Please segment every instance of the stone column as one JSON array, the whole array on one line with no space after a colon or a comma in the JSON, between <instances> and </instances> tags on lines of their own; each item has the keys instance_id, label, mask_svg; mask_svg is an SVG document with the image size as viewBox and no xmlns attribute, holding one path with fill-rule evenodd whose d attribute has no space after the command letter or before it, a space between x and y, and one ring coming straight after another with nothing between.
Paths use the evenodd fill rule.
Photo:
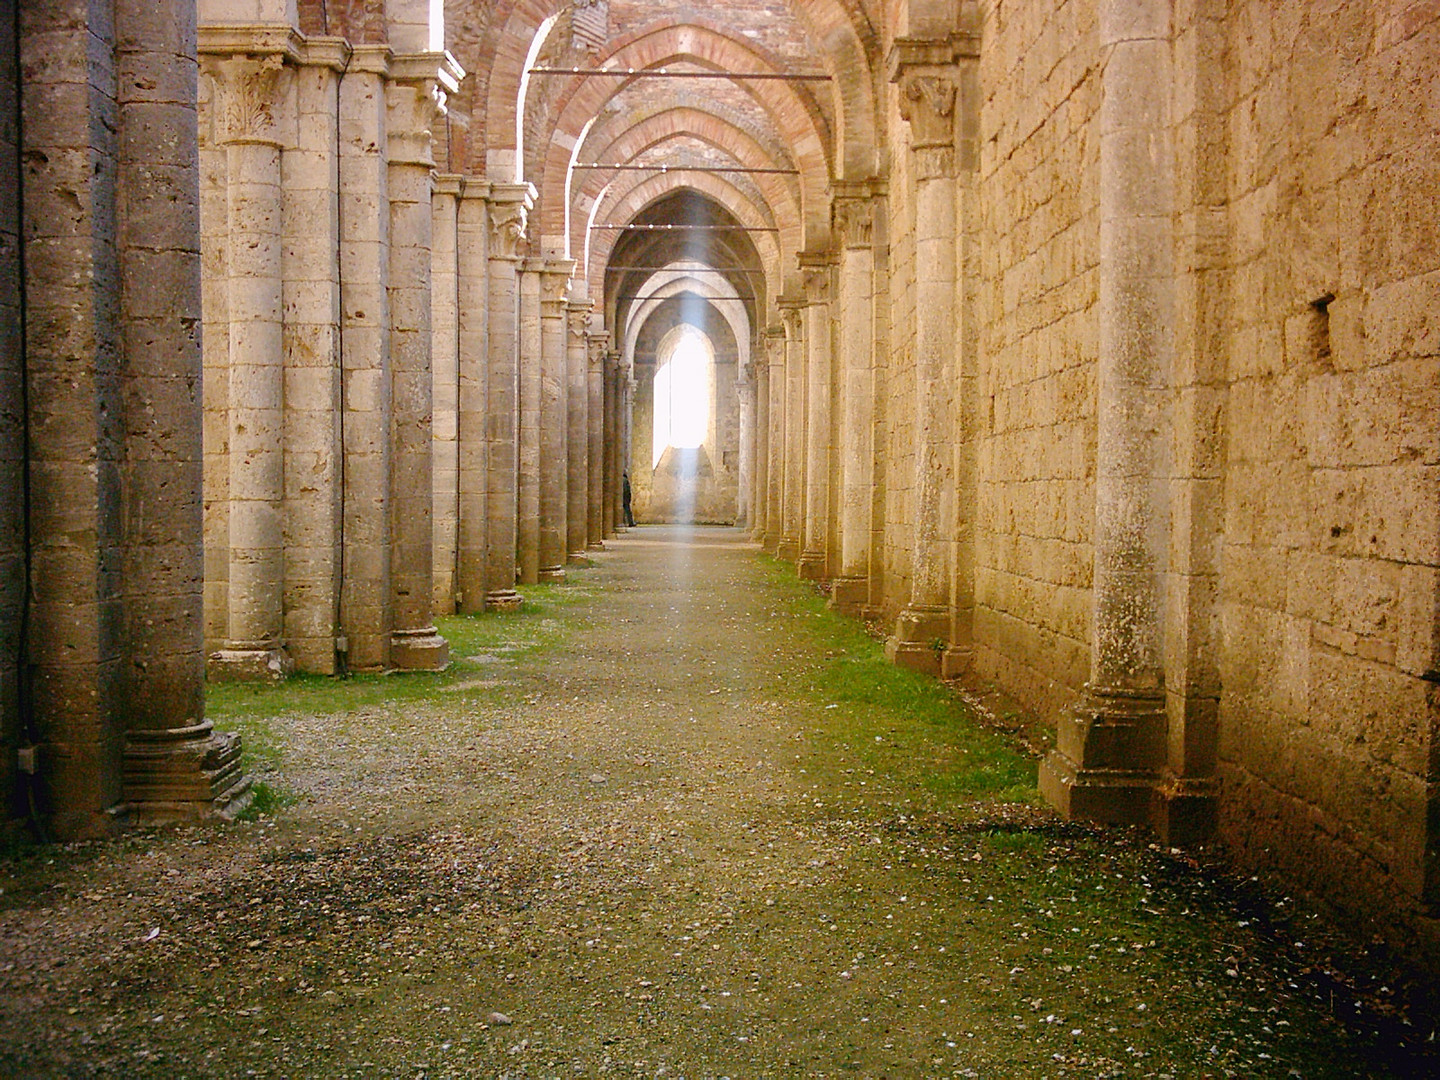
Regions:
<instances>
[{"instance_id":1,"label":"stone column","mask_svg":"<svg viewBox=\"0 0 1440 1080\"><path fill-rule=\"evenodd\" d=\"M802 552L798 564L799 577L809 580L818 580L828 576L828 560L830 511L832 378L830 301L832 277L832 256L828 252L800 254L800 264L806 292L805 323L806 385L807 417L805 447L805 509Z\"/></svg>"},{"instance_id":2,"label":"stone column","mask_svg":"<svg viewBox=\"0 0 1440 1080\"><path fill-rule=\"evenodd\" d=\"M590 488L588 465L589 451L588 423L589 411L588 360L587 333L591 306L588 300L572 299L567 305L567 505L567 563L586 566L589 517L588 508Z\"/></svg>"},{"instance_id":3,"label":"stone column","mask_svg":"<svg viewBox=\"0 0 1440 1080\"><path fill-rule=\"evenodd\" d=\"M115 238L118 280L101 277L88 287L112 288L120 304L121 408L124 448L119 474L122 557L119 585L124 595L123 665L107 702L125 724L122 793L133 821L154 822L232 812L248 799L249 782L240 772L238 735L217 733L204 715L201 343L198 332L202 317L198 198L197 83L195 7L184 0L118 0L114 6L114 83L118 113L118 158L114 181ZM92 207L106 195L104 181L93 175L82 178ZM32 640L31 657L51 652L38 636ZM59 428L69 431L73 417L61 411ZM83 153L77 158L88 173L94 159ZM36 565L31 581L55 568ZM92 628L105 640L104 617ZM109 509L102 497L90 510ZM100 430L100 445L115 432ZM95 470L104 484L109 468ZM32 236L45 228L33 221Z\"/></svg>"},{"instance_id":4,"label":"stone column","mask_svg":"<svg viewBox=\"0 0 1440 1080\"><path fill-rule=\"evenodd\" d=\"M772 554L777 554L783 529L783 499L786 462L785 425L787 387L785 370L786 334L783 325L770 326L765 332L765 357L769 395L767 455L765 483L766 519L763 549Z\"/></svg>"},{"instance_id":5,"label":"stone column","mask_svg":"<svg viewBox=\"0 0 1440 1080\"><path fill-rule=\"evenodd\" d=\"M210 657L211 676L224 679L284 677L294 666L285 648L283 602L284 580L284 383L282 307L282 185L280 120L287 116L293 71L285 65L283 52L225 57L212 65L218 140L226 151L229 374L229 538L227 627L224 647Z\"/></svg>"},{"instance_id":6,"label":"stone column","mask_svg":"<svg viewBox=\"0 0 1440 1080\"><path fill-rule=\"evenodd\" d=\"M587 385L588 399L587 422L587 546L587 550L603 550L606 532L604 506L605 478L605 382L604 361L609 334L601 332L592 332L587 335L587 354L588 364Z\"/></svg>"},{"instance_id":7,"label":"stone column","mask_svg":"<svg viewBox=\"0 0 1440 1080\"><path fill-rule=\"evenodd\" d=\"M948 526L953 522L951 441L949 412L952 395L950 358L955 346L956 231L954 122L958 75L951 41L897 40L890 59L891 79L900 83L901 115L910 124L912 169L915 177L916 265L916 445L913 509L911 596L885 649L894 663L936 674L951 628L949 605L950 568Z\"/></svg>"},{"instance_id":8,"label":"stone column","mask_svg":"<svg viewBox=\"0 0 1440 1080\"><path fill-rule=\"evenodd\" d=\"M459 419L460 379L459 364L460 322L458 245L459 241L459 204L465 181L459 175L436 176L432 199L432 432L434 611L439 614L454 614L458 608L459 582Z\"/></svg>"},{"instance_id":9,"label":"stone column","mask_svg":"<svg viewBox=\"0 0 1440 1080\"><path fill-rule=\"evenodd\" d=\"M840 457L839 569L832 585L830 607L849 615L860 615L869 600L871 517L873 494L874 400L873 376L875 332L873 315L874 263L872 244L875 205L870 193L870 182L864 181L839 187L834 208L837 237L841 245L838 286L841 422L837 441Z\"/></svg>"},{"instance_id":10,"label":"stone column","mask_svg":"<svg viewBox=\"0 0 1440 1080\"><path fill-rule=\"evenodd\" d=\"M634 408L637 386L634 376L633 358L626 359L622 357L619 371L620 395L618 424L620 433L619 454L622 470L627 469L632 460L633 450ZM619 483L617 478L617 491Z\"/></svg>"},{"instance_id":11,"label":"stone column","mask_svg":"<svg viewBox=\"0 0 1440 1080\"><path fill-rule=\"evenodd\" d=\"M754 420L756 387L754 375L754 359L739 367L736 380L739 400L739 465L737 481L737 500L735 526L746 527L750 519L751 495L749 484L754 452Z\"/></svg>"},{"instance_id":12,"label":"stone column","mask_svg":"<svg viewBox=\"0 0 1440 1080\"><path fill-rule=\"evenodd\" d=\"M391 513L393 616L391 663L403 670L440 670L448 664L448 645L433 625L433 531L431 307L433 157L430 126L437 118L435 92L442 55L421 54L393 58L391 82L387 89L387 153L391 239L389 273L392 402Z\"/></svg>"},{"instance_id":13,"label":"stone column","mask_svg":"<svg viewBox=\"0 0 1440 1080\"><path fill-rule=\"evenodd\" d=\"M575 264L570 260L546 259L541 277L541 334L538 483L540 500L539 556L539 581L563 582L568 553L568 430L569 422L568 391L569 369L566 289Z\"/></svg>"},{"instance_id":14,"label":"stone column","mask_svg":"<svg viewBox=\"0 0 1440 1080\"><path fill-rule=\"evenodd\" d=\"M805 403L806 361L802 328L804 300L799 297L781 297L777 302L785 328L785 381L784 440L781 530L776 552L778 559L797 563L801 552L804 525Z\"/></svg>"},{"instance_id":15,"label":"stone column","mask_svg":"<svg viewBox=\"0 0 1440 1080\"><path fill-rule=\"evenodd\" d=\"M458 358L457 444L458 498L456 609L465 614L480 612L485 606L488 527L489 383L490 226L488 205L490 186L485 181L467 178L459 202L457 232L459 345Z\"/></svg>"},{"instance_id":16,"label":"stone column","mask_svg":"<svg viewBox=\"0 0 1440 1080\"><path fill-rule=\"evenodd\" d=\"M1058 725L1056 749L1041 763L1040 788L1066 816L1121 823L1146 822L1153 812L1153 786L1165 761L1164 660L1162 638L1163 579L1169 527L1164 436L1169 431L1167 394L1174 352L1175 288L1172 248L1173 166L1166 93L1155 91L1170 86L1170 5L1168 0L1101 0L1099 11L1102 69L1099 123L1100 273L1092 645L1090 679L1080 704Z\"/></svg>"},{"instance_id":17,"label":"stone column","mask_svg":"<svg viewBox=\"0 0 1440 1080\"><path fill-rule=\"evenodd\" d=\"M283 306L285 447L284 572L285 641L298 671L330 675L339 671L340 598L342 559L340 308L337 122L336 97L340 75L349 57L349 47L335 38L306 41L294 69L295 127L283 153Z\"/></svg>"},{"instance_id":18,"label":"stone column","mask_svg":"<svg viewBox=\"0 0 1440 1080\"><path fill-rule=\"evenodd\" d=\"M543 260L531 258L522 261L520 279L518 401L517 556L520 584L535 584L540 580L541 484L541 426L543 351L542 313L542 286Z\"/></svg>"},{"instance_id":19,"label":"stone column","mask_svg":"<svg viewBox=\"0 0 1440 1080\"><path fill-rule=\"evenodd\" d=\"M520 267L519 245L525 234L527 215L534 203L534 188L529 185L493 184L489 204L489 372L486 420L488 506L486 546L485 606L509 610L520 605L522 599L516 590L517 566L519 389L518 314Z\"/></svg>"},{"instance_id":20,"label":"stone column","mask_svg":"<svg viewBox=\"0 0 1440 1080\"><path fill-rule=\"evenodd\" d=\"M390 437L391 395L390 360L388 171L385 159L386 136L385 79L389 69L389 50L382 45L356 46L340 86L340 178L342 369L344 471L342 623L347 668L353 671L386 670L390 665L391 628Z\"/></svg>"},{"instance_id":21,"label":"stone column","mask_svg":"<svg viewBox=\"0 0 1440 1080\"><path fill-rule=\"evenodd\" d=\"M770 398L768 350L761 335L755 335L756 341L753 365L754 398L753 449L749 495L751 510L750 533L753 540L763 545L767 526L769 477L770 429Z\"/></svg>"},{"instance_id":22,"label":"stone column","mask_svg":"<svg viewBox=\"0 0 1440 1080\"><path fill-rule=\"evenodd\" d=\"M619 354L614 352L606 352L603 359L604 379L604 466L603 531L606 539L616 536L622 526L620 475L622 467L619 452Z\"/></svg>"}]
</instances>

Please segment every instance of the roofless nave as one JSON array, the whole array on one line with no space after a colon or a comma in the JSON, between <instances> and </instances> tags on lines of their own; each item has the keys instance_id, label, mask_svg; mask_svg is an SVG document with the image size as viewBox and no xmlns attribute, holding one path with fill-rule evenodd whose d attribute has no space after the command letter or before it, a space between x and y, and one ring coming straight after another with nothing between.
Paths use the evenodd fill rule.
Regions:
<instances>
[{"instance_id":1,"label":"roofless nave","mask_svg":"<svg viewBox=\"0 0 1440 1080\"><path fill-rule=\"evenodd\" d=\"M837 608L884 623L896 662L996 682L1058 728L1043 790L1069 815L1150 823L1175 842L1219 834L1243 861L1280 865L1301 884L1435 941L1440 552L1436 182L1438 17L1425 5L1129 0L803 0L725 3L200 0L118 0L112 7L23 2L6 52L4 204L3 500L4 786L12 819L35 811L63 836L222 808L243 789L234 746L203 721L203 678L443 665L433 614L510 604L616 530L625 472L641 520L736 521L806 577L828 582Z\"/></svg>"}]
</instances>

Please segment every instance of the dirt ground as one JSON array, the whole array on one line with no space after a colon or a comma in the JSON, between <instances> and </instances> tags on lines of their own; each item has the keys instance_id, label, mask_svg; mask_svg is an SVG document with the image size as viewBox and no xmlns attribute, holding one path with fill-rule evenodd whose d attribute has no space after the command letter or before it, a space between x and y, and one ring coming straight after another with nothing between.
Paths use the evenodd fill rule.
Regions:
<instances>
[{"instance_id":1,"label":"dirt ground","mask_svg":"<svg viewBox=\"0 0 1440 1080\"><path fill-rule=\"evenodd\" d=\"M1324 950L1325 927L1284 897L1265 897L1135 835L1062 825L1033 799L1033 765L1006 740L974 724L961 702L923 705L941 689L900 690L884 704L859 705L845 673L879 670L792 577L732 530L643 527L612 543L538 615L497 623L472 642L455 620L456 664L443 676L404 676L351 687L274 689L275 713L245 721L256 778L294 802L246 822L130 833L112 843L24 848L0 861L0 1073L10 1076L926 1077L1434 1076L1427 1037L1384 968L1342 971ZM954 727L913 720L920 707L954 709ZM1030 771L1023 785L1003 778L1014 760Z\"/></svg>"}]
</instances>

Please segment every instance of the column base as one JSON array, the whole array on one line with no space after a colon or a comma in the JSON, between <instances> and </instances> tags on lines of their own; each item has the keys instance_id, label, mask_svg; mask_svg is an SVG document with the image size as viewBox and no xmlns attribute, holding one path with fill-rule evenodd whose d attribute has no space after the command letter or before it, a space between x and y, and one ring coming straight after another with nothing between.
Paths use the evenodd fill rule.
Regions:
<instances>
[{"instance_id":1,"label":"column base","mask_svg":"<svg viewBox=\"0 0 1440 1080\"><path fill-rule=\"evenodd\" d=\"M123 791L131 823L149 825L219 816L229 820L245 809L252 799L250 779L240 772L241 739L238 734L216 732L208 721L188 727L170 730L140 730L127 733L123 761Z\"/></svg>"},{"instance_id":2,"label":"column base","mask_svg":"<svg viewBox=\"0 0 1440 1080\"><path fill-rule=\"evenodd\" d=\"M798 539L782 537L777 541L775 554L777 558L789 562L797 562L800 554L800 547Z\"/></svg>"},{"instance_id":3,"label":"column base","mask_svg":"<svg viewBox=\"0 0 1440 1080\"><path fill-rule=\"evenodd\" d=\"M584 549L576 552L570 552L567 556L567 566L589 567L590 560Z\"/></svg>"},{"instance_id":4,"label":"column base","mask_svg":"<svg viewBox=\"0 0 1440 1080\"><path fill-rule=\"evenodd\" d=\"M395 631L391 639L391 663L394 668L405 671L440 671L449 665L449 645L433 626L417 630Z\"/></svg>"},{"instance_id":5,"label":"column base","mask_svg":"<svg viewBox=\"0 0 1440 1080\"><path fill-rule=\"evenodd\" d=\"M1213 838L1217 828L1219 781L1213 778L1182 778L1173 776L1164 778L1154 790L1152 812L1153 824L1162 841L1169 846L1194 846Z\"/></svg>"},{"instance_id":6,"label":"column base","mask_svg":"<svg viewBox=\"0 0 1440 1080\"><path fill-rule=\"evenodd\" d=\"M838 613L853 617L860 617L868 601L869 585L867 578L852 576L844 576L833 579L831 593L827 606Z\"/></svg>"},{"instance_id":7,"label":"column base","mask_svg":"<svg viewBox=\"0 0 1440 1080\"><path fill-rule=\"evenodd\" d=\"M605 550L605 545L603 540L596 540L588 543L586 549L589 552Z\"/></svg>"},{"instance_id":8,"label":"column base","mask_svg":"<svg viewBox=\"0 0 1440 1080\"><path fill-rule=\"evenodd\" d=\"M1067 818L1089 820L1109 824L1149 824L1152 820L1152 804L1159 768L1164 759L1165 709L1163 695L1157 691L1133 691L1088 687L1082 700L1058 722L1055 748L1040 765L1039 787L1046 799Z\"/></svg>"},{"instance_id":9,"label":"column base","mask_svg":"<svg viewBox=\"0 0 1440 1080\"><path fill-rule=\"evenodd\" d=\"M903 610L897 618L895 632L886 640L885 651L887 659L896 665L936 676L941 675L941 659L946 647L949 630L949 614L946 608L913 606Z\"/></svg>"},{"instance_id":10,"label":"column base","mask_svg":"<svg viewBox=\"0 0 1440 1080\"><path fill-rule=\"evenodd\" d=\"M210 680L219 682L238 681L281 681L294 672L294 662L284 648L261 648L257 649L227 648L210 654L207 660L207 676Z\"/></svg>"},{"instance_id":11,"label":"column base","mask_svg":"<svg viewBox=\"0 0 1440 1080\"><path fill-rule=\"evenodd\" d=\"M944 649L940 659L940 674L943 679L953 679L962 677L970 672L974 657L973 648L951 645Z\"/></svg>"},{"instance_id":12,"label":"column base","mask_svg":"<svg viewBox=\"0 0 1440 1080\"><path fill-rule=\"evenodd\" d=\"M825 555L820 552L806 551L800 555L797 564L798 575L802 580L813 581L823 580L825 575Z\"/></svg>"},{"instance_id":13,"label":"column base","mask_svg":"<svg viewBox=\"0 0 1440 1080\"><path fill-rule=\"evenodd\" d=\"M488 591L485 596L485 609L506 612L518 610L523 602L523 597L514 589Z\"/></svg>"},{"instance_id":14,"label":"column base","mask_svg":"<svg viewBox=\"0 0 1440 1080\"><path fill-rule=\"evenodd\" d=\"M564 566L558 567L549 567L541 568L538 572L537 579L538 583L557 584L564 583L566 576L566 572Z\"/></svg>"}]
</instances>

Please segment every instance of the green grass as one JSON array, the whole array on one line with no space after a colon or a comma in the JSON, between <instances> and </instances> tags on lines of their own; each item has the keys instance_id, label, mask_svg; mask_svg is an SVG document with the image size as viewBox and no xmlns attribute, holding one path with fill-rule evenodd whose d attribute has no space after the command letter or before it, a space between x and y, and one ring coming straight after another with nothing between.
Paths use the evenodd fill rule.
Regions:
<instances>
[{"instance_id":1,"label":"green grass","mask_svg":"<svg viewBox=\"0 0 1440 1080\"><path fill-rule=\"evenodd\" d=\"M796 577L788 565L769 559L767 573L773 587L786 604L796 633L808 636L820 661L801 682L809 698L825 710L826 732L842 750L859 756L867 768L897 767L897 759L943 806L980 801L995 803L1038 803L1037 762L1009 734L988 729L955 692L933 677L894 665L885 658L882 644L870 637L858 621L829 611L822 596Z\"/></svg>"},{"instance_id":2,"label":"green grass","mask_svg":"<svg viewBox=\"0 0 1440 1080\"><path fill-rule=\"evenodd\" d=\"M239 817L250 821L279 812L297 800L281 781L284 766L280 729L289 715L338 716L380 705L422 701L447 688L469 694L502 696L516 693L515 684L491 678L520 660L562 645L568 636L563 612L590 593L573 572L566 584L530 586L524 590L525 601L518 610L437 618L437 628L450 645L450 664L441 672L363 673L334 677L300 674L276 683L210 683L206 695L207 715L219 730L240 733L242 741L242 769L254 778L252 803Z\"/></svg>"},{"instance_id":3,"label":"green grass","mask_svg":"<svg viewBox=\"0 0 1440 1080\"><path fill-rule=\"evenodd\" d=\"M568 583L560 585L538 585L525 588L525 601L519 610L437 618L437 627L450 645L450 665L442 672L360 673L342 676L298 675L276 683L211 683L207 689L207 715L224 729L233 722L246 721L242 734L248 739L252 730L259 741L272 746L275 740L267 735L267 719L298 713L325 715L346 712L381 704L424 700L438 690L471 678L500 664L560 645L567 633L559 614L588 594L584 588Z\"/></svg>"}]
</instances>

